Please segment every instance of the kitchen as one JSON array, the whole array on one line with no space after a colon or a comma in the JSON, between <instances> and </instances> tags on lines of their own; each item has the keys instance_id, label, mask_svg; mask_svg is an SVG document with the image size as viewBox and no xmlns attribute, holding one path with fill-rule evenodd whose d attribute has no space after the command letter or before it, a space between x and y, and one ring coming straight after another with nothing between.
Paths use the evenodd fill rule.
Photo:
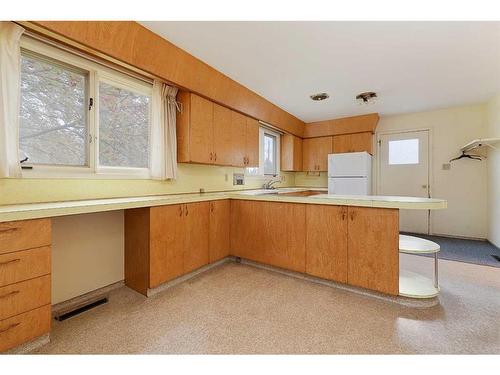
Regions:
<instances>
[{"instance_id":1,"label":"kitchen","mask_svg":"<svg viewBox=\"0 0 500 375\"><path fill-rule=\"evenodd\" d=\"M0 310L0 352L48 354L77 353L196 353L200 354L301 353L497 353L500 343L484 327L495 321L499 268L493 256L498 250L498 200L497 193L499 96L486 93L452 103L433 97L410 78L420 105L411 107L374 83L371 91L357 90L345 96L337 89L295 92L286 104L272 99L274 85L255 79L244 67L247 56L235 45L233 64L222 54L211 54L210 40L247 40L248 54L254 53L249 23L93 21L1 21L0 37L17 36L20 71L20 82L19 151L5 153L0 186L0 296L7 296ZM398 31L407 36L422 31L421 41L447 44L450 32L464 37L473 31L493 42L498 24L432 24L322 25L289 23L281 28L344 33L347 38L368 27L382 39ZM40 101L50 115L84 124L59 131L48 116L39 115ZM270 34L276 46L282 44L283 30L268 22L252 31ZM443 339L427 340L434 330L425 319L453 329L437 329ZM469 344L454 346L446 342L462 340L467 330L474 330ZM480 50L494 57L497 51L484 41ZM265 76L265 67L272 65L266 59L253 67ZM301 341L289 333L304 323ZM355 337L367 331L375 345ZM339 332L339 341L328 339L329 332ZM73 117L59 115L64 104ZM387 81L391 68L379 73ZM331 110L344 102L344 112ZM46 125L55 136L46 138ZM454 53L451 45L441 56ZM461 48L478 47L472 41ZM483 67L493 75L494 65ZM345 336L348 326L354 338ZM333 316L345 321L345 328Z\"/></svg>"}]
</instances>

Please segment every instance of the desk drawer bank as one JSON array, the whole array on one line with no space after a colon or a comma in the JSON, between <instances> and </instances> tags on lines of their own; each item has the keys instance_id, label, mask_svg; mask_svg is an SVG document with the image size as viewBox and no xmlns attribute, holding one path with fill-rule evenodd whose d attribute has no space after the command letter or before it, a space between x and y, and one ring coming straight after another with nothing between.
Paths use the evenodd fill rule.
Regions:
<instances>
[{"instance_id":1,"label":"desk drawer bank","mask_svg":"<svg viewBox=\"0 0 500 375\"><path fill-rule=\"evenodd\" d=\"M0 352L6 351L50 332L51 318L51 219L35 219L0 223Z\"/></svg>"}]
</instances>

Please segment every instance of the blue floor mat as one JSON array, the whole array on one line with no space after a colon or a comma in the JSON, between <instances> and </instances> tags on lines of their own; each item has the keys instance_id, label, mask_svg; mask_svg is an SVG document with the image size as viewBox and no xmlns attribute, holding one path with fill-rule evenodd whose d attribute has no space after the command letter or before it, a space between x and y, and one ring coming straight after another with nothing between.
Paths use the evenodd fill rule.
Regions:
<instances>
[{"instance_id":1,"label":"blue floor mat","mask_svg":"<svg viewBox=\"0 0 500 375\"><path fill-rule=\"evenodd\" d=\"M486 265L500 268L500 249L487 241L461 239L429 235L407 233L403 233L410 235L427 239L435 242L439 244L441 249L438 255L440 259L450 260L482 265ZM431 254L424 254L421 256L434 256Z\"/></svg>"}]
</instances>

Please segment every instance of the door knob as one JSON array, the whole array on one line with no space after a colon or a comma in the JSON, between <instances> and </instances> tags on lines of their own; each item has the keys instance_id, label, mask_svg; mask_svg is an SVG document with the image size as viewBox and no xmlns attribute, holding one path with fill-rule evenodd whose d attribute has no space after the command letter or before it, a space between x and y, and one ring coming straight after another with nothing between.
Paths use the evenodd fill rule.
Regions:
<instances>
[{"instance_id":1,"label":"door knob","mask_svg":"<svg viewBox=\"0 0 500 375\"><path fill-rule=\"evenodd\" d=\"M423 185L422 186L423 189L427 189L428 187L429 186L425 184Z\"/></svg>"}]
</instances>

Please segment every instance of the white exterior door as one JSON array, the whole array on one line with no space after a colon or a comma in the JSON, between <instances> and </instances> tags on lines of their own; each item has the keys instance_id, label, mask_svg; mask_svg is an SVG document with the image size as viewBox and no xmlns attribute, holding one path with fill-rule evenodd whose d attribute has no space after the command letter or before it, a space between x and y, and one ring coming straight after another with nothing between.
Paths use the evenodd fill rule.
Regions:
<instances>
[{"instance_id":1,"label":"white exterior door","mask_svg":"<svg viewBox=\"0 0 500 375\"><path fill-rule=\"evenodd\" d=\"M429 174L429 130L383 134L378 135L378 194L382 195L401 196L430 197ZM429 210L400 210L400 231L407 232L429 234Z\"/></svg>"}]
</instances>

